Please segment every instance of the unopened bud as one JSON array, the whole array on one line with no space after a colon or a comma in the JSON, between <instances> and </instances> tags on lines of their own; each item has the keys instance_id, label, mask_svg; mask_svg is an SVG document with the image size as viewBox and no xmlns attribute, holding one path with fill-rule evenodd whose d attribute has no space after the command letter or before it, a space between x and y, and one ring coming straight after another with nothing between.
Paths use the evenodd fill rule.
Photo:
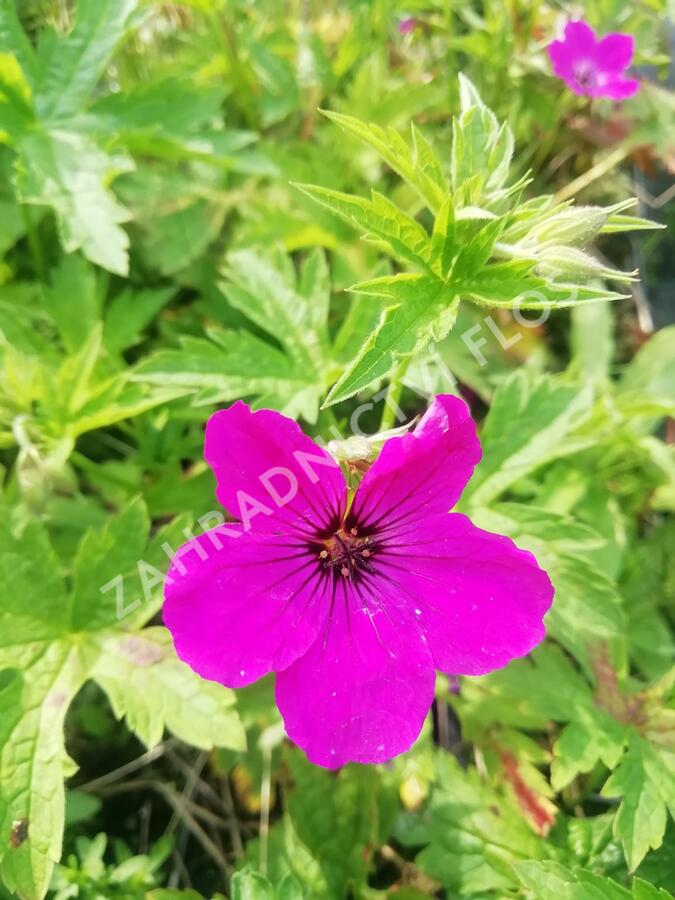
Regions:
<instances>
[{"instance_id":1,"label":"unopened bud","mask_svg":"<svg viewBox=\"0 0 675 900\"><path fill-rule=\"evenodd\" d=\"M350 463L369 460L375 455L375 451L368 436L355 435L343 440L333 440L328 443L327 448L328 452L339 462L343 462Z\"/></svg>"}]
</instances>

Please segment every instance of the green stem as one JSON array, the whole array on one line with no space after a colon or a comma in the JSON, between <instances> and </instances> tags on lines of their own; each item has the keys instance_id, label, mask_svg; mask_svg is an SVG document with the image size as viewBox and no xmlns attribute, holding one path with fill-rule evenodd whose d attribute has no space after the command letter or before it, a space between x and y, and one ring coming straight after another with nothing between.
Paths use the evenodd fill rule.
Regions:
<instances>
[{"instance_id":1,"label":"green stem","mask_svg":"<svg viewBox=\"0 0 675 900\"><path fill-rule=\"evenodd\" d=\"M21 204L21 212L25 227L30 252L35 270L40 279L44 281L45 273L45 265L44 256L38 232L27 204Z\"/></svg>"},{"instance_id":2,"label":"green stem","mask_svg":"<svg viewBox=\"0 0 675 900\"><path fill-rule=\"evenodd\" d=\"M594 182L608 174L630 155L632 148L626 144L616 148L605 156L590 169L571 182L555 194L554 202L559 203L569 199L574 196Z\"/></svg>"},{"instance_id":3,"label":"green stem","mask_svg":"<svg viewBox=\"0 0 675 900\"><path fill-rule=\"evenodd\" d=\"M260 822L259 837L259 866L262 876L267 876L268 858L269 825L271 790L271 749L267 746L262 747L262 765Z\"/></svg>"},{"instance_id":4,"label":"green stem","mask_svg":"<svg viewBox=\"0 0 675 900\"><path fill-rule=\"evenodd\" d=\"M240 60L234 20L221 21L215 9L210 9L208 15L229 67L232 84L232 97L248 128L255 129L256 125L253 100L250 95L248 77L245 67Z\"/></svg>"},{"instance_id":5,"label":"green stem","mask_svg":"<svg viewBox=\"0 0 675 900\"><path fill-rule=\"evenodd\" d=\"M410 358L406 358L396 366L392 373L385 398L379 430L385 431L401 424L396 417L403 388L403 378L408 368L410 362Z\"/></svg>"}]
</instances>

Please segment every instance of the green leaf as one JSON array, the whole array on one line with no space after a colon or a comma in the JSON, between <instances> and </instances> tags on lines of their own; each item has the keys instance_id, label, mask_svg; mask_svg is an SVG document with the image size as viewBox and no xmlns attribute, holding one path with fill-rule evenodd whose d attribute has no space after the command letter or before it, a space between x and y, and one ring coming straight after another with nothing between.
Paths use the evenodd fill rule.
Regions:
<instances>
[{"instance_id":1,"label":"green leaf","mask_svg":"<svg viewBox=\"0 0 675 900\"><path fill-rule=\"evenodd\" d=\"M52 285L31 295L31 310L19 309L12 315L12 303L8 308L9 321L25 320L21 329L9 328L21 351L0 338L0 429L6 431L6 447L20 442L26 449L26 465L30 466L37 488L60 476L78 435L132 417L186 393L185 389L160 385L153 387L129 382L131 371L120 371L121 363L108 355L101 342L102 323L98 317L89 331L85 332L101 303L100 282L95 282L91 268L69 258L56 269ZM47 316L45 307L54 310L62 341L72 352L64 353L52 338L54 323ZM16 421L22 422L23 439L16 432ZM3 319L3 306L0 302L0 325ZM18 292L17 303L26 295Z\"/></svg>"},{"instance_id":2,"label":"green leaf","mask_svg":"<svg viewBox=\"0 0 675 900\"><path fill-rule=\"evenodd\" d=\"M426 279L422 276L397 276L356 285L354 289L364 293L377 292L381 297L385 291L404 301L399 305L385 308L378 326L365 343L342 377L329 392L324 405L329 406L352 396L378 379L385 377L399 360L410 357L425 347L433 340L441 340L452 326L458 305L458 299L451 300L447 306L442 303L443 283Z\"/></svg>"},{"instance_id":3,"label":"green leaf","mask_svg":"<svg viewBox=\"0 0 675 900\"><path fill-rule=\"evenodd\" d=\"M289 874L285 875L276 885L263 875L247 867L234 874L231 881L231 900L303 900L310 896L296 878Z\"/></svg>"},{"instance_id":4,"label":"green leaf","mask_svg":"<svg viewBox=\"0 0 675 900\"><path fill-rule=\"evenodd\" d=\"M483 458L463 496L463 502L477 508L491 501L524 476L555 458L576 452L584 444L570 434L590 414L592 395L590 384L582 387L559 378L548 376L533 378L521 370L510 376L500 387L496 394L481 435Z\"/></svg>"},{"instance_id":5,"label":"green leaf","mask_svg":"<svg viewBox=\"0 0 675 900\"><path fill-rule=\"evenodd\" d=\"M412 846L426 845L416 857L417 866L441 883L452 894L487 896L505 896L514 885L513 863L525 858L536 859L546 852L543 844L531 830L508 797L499 793L482 781L475 770L463 771L453 756L439 755L436 762L436 776L430 801L419 819L400 819L397 828L397 839Z\"/></svg>"},{"instance_id":6,"label":"green leaf","mask_svg":"<svg viewBox=\"0 0 675 900\"><path fill-rule=\"evenodd\" d=\"M599 685L594 693L589 682L568 657L556 645L546 644L536 649L527 660L515 661L504 670L490 674L486 681L494 695L488 709L503 710L493 714L493 718L503 718L505 723L533 730L546 730L551 720L566 724L553 748L554 755L551 766L552 786L561 790L580 773L590 771L598 761L612 769L621 758L630 730L629 719L634 716L635 701L624 696L613 682L611 698L601 697Z\"/></svg>"},{"instance_id":7,"label":"green leaf","mask_svg":"<svg viewBox=\"0 0 675 900\"><path fill-rule=\"evenodd\" d=\"M166 385L198 391L195 404L221 403L249 396L264 398L266 404L292 417L303 416L309 421L316 421L319 391L310 371L292 364L284 354L266 342L247 332L238 332L212 328L209 333L212 340L187 337L181 340L181 347L177 350L160 350L150 356L135 369L133 376L136 380L154 385Z\"/></svg>"},{"instance_id":8,"label":"green leaf","mask_svg":"<svg viewBox=\"0 0 675 900\"><path fill-rule=\"evenodd\" d=\"M288 265L288 259L281 254L269 258L249 250L235 251L228 256L225 273L227 280L220 285L230 304L243 313L260 328L280 340L289 357L297 364L314 370L314 378L318 380L328 343L326 319L317 324L310 325L313 315L310 303L316 300L315 294L305 295L300 292L295 273ZM327 313L325 295L320 301ZM327 292L328 284L324 279L323 290Z\"/></svg>"},{"instance_id":9,"label":"green leaf","mask_svg":"<svg viewBox=\"0 0 675 900\"><path fill-rule=\"evenodd\" d=\"M91 108L91 115L96 117L98 127L103 128L109 136L122 135L126 145L136 152L164 158L175 158L178 148L172 145L180 142L186 152L191 142L195 144L194 151L201 144L217 137L221 141L220 151L238 152L257 140L255 132L227 131L209 131L209 126L218 118L227 89L220 83L213 85L199 84L179 76L137 81L126 85L124 90L97 97ZM212 158L215 148L209 145L208 151L200 155L216 163Z\"/></svg>"},{"instance_id":10,"label":"green leaf","mask_svg":"<svg viewBox=\"0 0 675 900\"><path fill-rule=\"evenodd\" d=\"M273 886L266 877L249 869L237 872L233 877L231 883L231 892L232 900L274 900L276 895Z\"/></svg>"},{"instance_id":11,"label":"green leaf","mask_svg":"<svg viewBox=\"0 0 675 900\"><path fill-rule=\"evenodd\" d=\"M587 303L620 299L626 296L615 292L593 287L587 287L574 283L559 283L534 275L531 261L513 260L505 263L495 263L487 266L472 278L458 285L458 290L467 297L483 305L524 310L573 308Z\"/></svg>"},{"instance_id":12,"label":"green leaf","mask_svg":"<svg viewBox=\"0 0 675 900\"><path fill-rule=\"evenodd\" d=\"M219 285L229 304L269 337L266 341L249 331L209 328L209 339L189 337L181 339L181 349L160 350L141 363L134 372L134 379L159 385L173 385L200 390L195 402L208 404L252 396L259 397L257 404L271 406L293 417L302 416L310 422L316 421L320 398L334 369L327 326L330 285L326 260L316 253L308 257L298 277L289 256L279 251L236 250L228 256L224 273L226 280Z\"/></svg>"},{"instance_id":13,"label":"green leaf","mask_svg":"<svg viewBox=\"0 0 675 900\"><path fill-rule=\"evenodd\" d=\"M579 774L591 772L599 761L611 770L616 766L623 753L625 728L607 715L590 707L579 709L578 718L563 729L553 748L554 758L551 765L551 784L556 791L560 791L573 781Z\"/></svg>"},{"instance_id":14,"label":"green leaf","mask_svg":"<svg viewBox=\"0 0 675 900\"><path fill-rule=\"evenodd\" d=\"M387 312L326 400L325 406L343 400L390 373L395 358L413 358L426 350L429 329L444 336L453 325L459 297L482 305L523 309L565 308L596 301L618 299L626 295L584 283L590 278L610 278L621 281L633 281L635 273L621 273L575 248L596 235L609 218L632 204L632 199L607 208L554 205L548 196L518 203L527 177L506 188L514 142L508 125L500 125L469 80L460 75L460 115L454 120L450 189L443 175L443 168L427 139L414 127L412 150L392 128L386 130L340 113L326 112L327 117L377 152L417 193L435 217L432 236L413 218L375 190L368 200L332 189L302 184L296 186L318 203L364 231L364 236L399 262L423 274L406 272L360 282L352 290L397 299L402 308ZM438 310L424 312L421 325L420 295L405 289L414 287L424 291L427 304L437 303ZM410 312L403 309L403 302L414 307Z\"/></svg>"},{"instance_id":15,"label":"green leaf","mask_svg":"<svg viewBox=\"0 0 675 900\"><path fill-rule=\"evenodd\" d=\"M55 121L66 119L78 113L98 82L108 63L110 55L129 27L131 15L138 6L138 0L78 0L75 26L65 38L49 41L48 52L41 54L36 89L36 103L40 116L46 120Z\"/></svg>"},{"instance_id":16,"label":"green leaf","mask_svg":"<svg viewBox=\"0 0 675 900\"><path fill-rule=\"evenodd\" d=\"M610 645L619 667L625 663L625 637L627 622L622 599L613 580L597 568L592 554L608 543L598 532L579 522L538 507L512 503L501 503L489 508L475 506L471 516L480 527L509 535L520 546L531 550L548 573L555 588L555 600L546 618L548 630L587 670L591 671L591 654L599 645Z\"/></svg>"},{"instance_id":17,"label":"green leaf","mask_svg":"<svg viewBox=\"0 0 675 900\"><path fill-rule=\"evenodd\" d=\"M672 900L672 895L667 891L639 878L635 878L632 883L633 895L634 900Z\"/></svg>"},{"instance_id":18,"label":"green leaf","mask_svg":"<svg viewBox=\"0 0 675 900\"><path fill-rule=\"evenodd\" d=\"M556 589L555 601L547 617L547 621L552 635L589 670L591 660L590 655L594 648L603 644L608 644L618 665L622 667L625 662L625 643L626 619L621 597L612 581L591 563L579 556L563 553L549 567L549 573Z\"/></svg>"},{"instance_id":19,"label":"green leaf","mask_svg":"<svg viewBox=\"0 0 675 900\"><path fill-rule=\"evenodd\" d=\"M519 701L523 709L539 719L544 724L551 719L558 722L574 721L586 715L593 707L593 697L589 683L562 650L556 644L548 643L536 649L527 659L514 661L506 668L489 675L487 681L497 689L502 704L510 702Z\"/></svg>"},{"instance_id":20,"label":"green leaf","mask_svg":"<svg viewBox=\"0 0 675 900\"><path fill-rule=\"evenodd\" d=\"M675 570L671 549L675 535L675 523L671 518L666 520L638 543L633 543L628 552L621 573L621 590L626 602L628 621L627 638L632 659L650 681L658 679L669 671L675 657L675 642L667 615L673 593L673 577Z\"/></svg>"},{"instance_id":21,"label":"green leaf","mask_svg":"<svg viewBox=\"0 0 675 900\"><path fill-rule=\"evenodd\" d=\"M80 408L89 400L91 386L101 347L102 329L98 321L76 352L66 357L59 368L56 381L59 391L55 404L57 412L65 419L75 415Z\"/></svg>"},{"instance_id":22,"label":"green leaf","mask_svg":"<svg viewBox=\"0 0 675 900\"><path fill-rule=\"evenodd\" d=\"M444 200L446 189L440 167L437 163L430 164L428 159L429 145L424 146L419 162L414 148L411 149L393 128L384 129L374 124L368 125L350 116L322 109L324 115L348 133L374 149L391 168L407 181L433 213L437 212ZM417 137L418 151L420 141Z\"/></svg>"},{"instance_id":23,"label":"green leaf","mask_svg":"<svg viewBox=\"0 0 675 900\"><path fill-rule=\"evenodd\" d=\"M22 137L18 145L20 159L16 166L15 182L21 202L52 207L57 217L61 239L67 253L80 249L93 262L118 274L126 275L128 269L128 237L120 225L129 219L129 212L114 198L107 185L118 174L129 169L129 161L122 157L112 157L101 150L86 136L72 132L35 130Z\"/></svg>"},{"instance_id":24,"label":"green leaf","mask_svg":"<svg viewBox=\"0 0 675 900\"><path fill-rule=\"evenodd\" d=\"M220 684L202 679L174 655L170 634L163 628L147 628L135 634L104 634L92 640L98 653L98 659L90 673L107 694L116 717L126 719L127 725L148 748L159 744L166 728L182 740L194 746L209 750L216 746L239 750L245 749L245 735L234 706L234 693Z\"/></svg>"},{"instance_id":25,"label":"green leaf","mask_svg":"<svg viewBox=\"0 0 675 900\"><path fill-rule=\"evenodd\" d=\"M73 419L67 430L74 437L89 431L105 427L141 414L148 410L171 401L184 395L187 391L182 387L158 386L149 390L144 386L126 383L131 374L124 373L112 378L108 382L91 386L89 396L84 404L74 412Z\"/></svg>"},{"instance_id":26,"label":"green leaf","mask_svg":"<svg viewBox=\"0 0 675 900\"><path fill-rule=\"evenodd\" d=\"M3 142L14 142L34 124L35 115L32 100L32 91L24 73L14 55L3 51L0 55L0 119L2 126L0 132Z\"/></svg>"},{"instance_id":27,"label":"green leaf","mask_svg":"<svg viewBox=\"0 0 675 900\"><path fill-rule=\"evenodd\" d=\"M551 861L528 861L516 864L515 870L522 885L528 889L526 895L531 900L628 900L639 897L639 893L632 893L610 878L582 869L572 871L559 863Z\"/></svg>"},{"instance_id":28,"label":"green leaf","mask_svg":"<svg viewBox=\"0 0 675 900\"><path fill-rule=\"evenodd\" d=\"M603 379L608 377L614 352L614 343L613 338L614 326L612 310L604 304L588 304L572 309L572 332L571 339L573 354L572 368L580 377L591 379Z\"/></svg>"},{"instance_id":29,"label":"green leaf","mask_svg":"<svg viewBox=\"0 0 675 900\"><path fill-rule=\"evenodd\" d=\"M294 752L288 758L296 789L289 795L288 806L289 814L298 837L318 862L326 884L326 897L359 896L367 881L369 856L379 839L381 811L378 800L378 775L374 767L350 766L339 771L336 778L324 770L310 765Z\"/></svg>"},{"instance_id":30,"label":"green leaf","mask_svg":"<svg viewBox=\"0 0 675 900\"><path fill-rule=\"evenodd\" d=\"M460 246L452 267L452 280L456 282L458 291L466 293L474 289L484 274L484 269L493 252L496 242L504 228L504 223L502 219L491 219L487 221L479 219L456 220L455 225ZM520 263L517 267L521 270L524 264ZM511 268L513 264L508 264L506 268ZM501 271L501 264L496 264Z\"/></svg>"},{"instance_id":31,"label":"green leaf","mask_svg":"<svg viewBox=\"0 0 675 900\"><path fill-rule=\"evenodd\" d=\"M446 279L453 263L457 249L456 244L458 236L458 228L455 218L455 212L452 197L447 197L435 218L431 239L430 256L430 263L433 270L438 272L441 278Z\"/></svg>"},{"instance_id":32,"label":"green leaf","mask_svg":"<svg viewBox=\"0 0 675 900\"><path fill-rule=\"evenodd\" d=\"M454 198L462 205L470 205L479 201L483 193L483 187L488 167L488 161L497 136L498 125L493 113L483 106L472 106L464 108L459 117L453 121L453 138L451 162L451 176Z\"/></svg>"},{"instance_id":33,"label":"green leaf","mask_svg":"<svg viewBox=\"0 0 675 900\"><path fill-rule=\"evenodd\" d=\"M271 826L267 848L267 864L269 880L274 885L283 885L289 881L293 885L298 883L302 885L307 900L322 898L330 899L331 893L327 880L327 876L322 869L320 863L300 839L289 815L285 815L282 820ZM246 845L246 857L255 867L259 865L261 849L257 840L250 840Z\"/></svg>"},{"instance_id":34,"label":"green leaf","mask_svg":"<svg viewBox=\"0 0 675 900\"><path fill-rule=\"evenodd\" d=\"M2 259L10 248L25 234L25 223L19 205L12 201L8 200L0 199L0 259Z\"/></svg>"},{"instance_id":35,"label":"green leaf","mask_svg":"<svg viewBox=\"0 0 675 900\"><path fill-rule=\"evenodd\" d=\"M671 325L655 333L638 351L624 371L619 387L620 393L633 393L654 398L672 398L675 394L675 325Z\"/></svg>"},{"instance_id":36,"label":"green leaf","mask_svg":"<svg viewBox=\"0 0 675 900\"><path fill-rule=\"evenodd\" d=\"M15 55L19 65L30 82L34 81L37 63L35 51L21 25L17 14L15 0L8 0L0 6L0 53L10 53Z\"/></svg>"},{"instance_id":37,"label":"green leaf","mask_svg":"<svg viewBox=\"0 0 675 900\"><path fill-rule=\"evenodd\" d=\"M103 337L103 343L111 353L119 353L139 342L143 330L157 314L174 296L174 288L168 288L135 290L131 288L125 289L112 300L105 314Z\"/></svg>"},{"instance_id":38,"label":"green leaf","mask_svg":"<svg viewBox=\"0 0 675 900\"><path fill-rule=\"evenodd\" d=\"M663 839L668 811L674 813L675 779L672 751L645 738L641 732L645 730L645 698L620 693L613 671L596 665L596 686L595 693L559 648L548 644L537 649L528 660L516 661L504 670L491 674L486 681L497 689L496 700L500 706L517 704L521 713L530 712L540 717L539 728L546 728L549 720L569 723L555 743L552 777L554 787L562 790L579 772L590 772L599 761L613 771L601 790L602 796L623 799L613 822L614 835L621 842L630 870L634 870L650 848L658 849Z\"/></svg>"},{"instance_id":39,"label":"green leaf","mask_svg":"<svg viewBox=\"0 0 675 900\"><path fill-rule=\"evenodd\" d=\"M447 184L442 165L437 156L430 141L426 138L424 134L417 126L413 120L411 123L411 132L415 164L422 174L428 177L431 183L437 185L442 189L447 189Z\"/></svg>"},{"instance_id":40,"label":"green leaf","mask_svg":"<svg viewBox=\"0 0 675 900\"><path fill-rule=\"evenodd\" d=\"M667 226L658 222L640 217L612 213L599 231L604 234L621 233L627 231L659 230Z\"/></svg>"},{"instance_id":41,"label":"green leaf","mask_svg":"<svg viewBox=\"0 0 675 900\"><path fill-rule=\"evenodd\" d=\"M411 264L425 272L429 272L430 239L423 227L380 193L371 190L371 201L348 194L324 188L298 184L297 187L310 197L337 214L351 224L364 230L366 239L374 241L397 260Z\"/></svg>"},{"instance_id":42,"label":"green leaf","mask_svg":"<svg viewBox=\"0 0 675 900\"><path fill-rule=\"evenodd\" d=\"M168 889L160 888L145 893L144 900L202 900L202 896L193 890L182 890L167 888ZM219 895L214 895L213 900L219 900Z\"/></svg>"},{"instance_id":43,"label":"green leaf","mask_svg":"<svg viewBox=\"0 0 675 900\"><path fill-rule=\"evenodd\" d=\"M157 220L155 216L144 245L144 254L149 264L165 276L174 275L187 267L202 254L217 237L221 231L226 212L222 205L203 198L194 198L181 205L176 203Z\"/></svg>"},{"instance_id":44,"label":"green leaf","mask_svg":"<svg viewBox=\"0 0 675 900\"><path fill-rule=\"evenodd\" d=\"M622 802L614 822L614 835L621 841L629 867L633 872L650 849L657 849L662 843L665 831L668 807L675 817L675 767L672 753L661 753L641 736L634 734L630 739L628 750L620 764L603 787L603 795L610 797L623 797Z\"/></svg>"},{"instance_id":45,"label":"green leaf","mask_svg":"<svg viewBox=\"0 0 675 900\"><path fill-rule=\"evenodd\" d=\"M566 515L528 503L502 502L493 506L474 511L474 520L481 527L502 533L519 540L526 538L533 538L545 542L547 552L556 556L581 554L604 546L607 542L601 534L586 524Z\"/></svg>"},{"instance_id":46,"label":"green leaf","mask_svg":"<svg viewBox=\"0 0 675 900\"><path fill-rule=\"evenodd\" d=\"M109 519L103 529L92 529L86 533L79 546L73 565L73 585L70 603L71 611L71 627L74 632L97 630L116 621L118 615L113 605L101 603L101 587L107 584L118 576L125 576L134 571L146 547L150 524L145 508L140 500L131 502L118 516Z\"/></svg>"},{"instance_id":47,"label":"green leaf","mask_svg":"<svg viewBox=\"0 0 675 900\"><path fill-rule=\"evenodd\" d=\"M322 343L327 341L327 324L329 316L331 289L330 272L325 254L320 249L316 249L307 254L299 272L298 289L300 295L306 299L307 314L312 330Z\"/></svg>"},{"instance_id":48,"label":"green leaf","mask_svg":"<svg viewBox=\"0 0 675 900\"><path fill-rule=\"evenodd\" d=\"M101 298L98 290L93 268L77 255L63 257L51 274L51 282L44 292L45 304L49 314L56 324L67 352L77 353L88 338L100 319L101 309Z\"/></svg>"},{"instance_id":49,"label":"green leaf","mask_svg":"<svg viewBox=\"0 0 675 900\"><path fill-rule=\"evenodd\" d=\"M67 596L56 557L43 528L36 522L28 524L22 529L15 528L3 506L0 524L0 576L4 585L2 605L0 609L0 648L44 640L61 633L67 628Z\"/></svg>"},{"instance_id":50,"label":"green leaf","mask_svg":"<svg viewBox=\"0 0 675 900\"><path fill-rule=\"evenodd\" d=\"M48 887L53 865L60 858L65 806L63 779L69 768L63 737L63 724L68 705L87 675L77 648L62 639L44 644L18 644L0 650L0 668L13 664L23 669L23 684L18 709L20 716L0 746L0 869L3 881L9 889L30 900L43 897ZM17 715L15 708L0 710L0 718ZM33 593L32 603L38 605L41 599ZM27 595L23 602L32 602Z\"/></svg>"},{"instance_id":51,"label":"green leaf","mask_svg":"<svg viewBox=\"0 0 675 900\"><path fill-rule=\"evenodd\" d=\"M3 515L0 548L0 571L5 585L0 646L0 869L7 888L28 900L40 900L46 893L54 864L60 857L65 807L63 780L75 770L64 748L63 725L69 705L87 678L97 678L109 695L117 716L127 715L130 726L148 743L157 742L165 726L202 748L218 745L243 748L243 731L233 707L233 694L223 687L202 680L175 657L170 636L162 627L139 631L137 626L157 609L155 600L117 623L117 587L124 591L125 583L114 576L114 585L99 584L119 567L123 577L137 551L152 575L151 591L157 594L168 559L161 546L177 536L161 530L148 547L143 539L149 527L144 509L137 503L109 521L101 533L92 530L82 542L75 564L72 590L66 587L43 526L36 522L22 526L15 515ZM139 538L127 543L135 530Z\"/></svg>"},{"instance_id":52,"label":"green leaf","mask_svg":"<svg viewBox=\"0 0 675 900\"><path fill-rule=\"evenodd\" d=\"M120 154L113 156L98 145L99 135L93 128L90 133L77 118L99 80L117 43L127 30L138 0L79 0L76 23L69 35L60 38L54 33L39 42L37 52L32 52L12 10L5 11L0 22L0 42L10 40L31 82L30 88L14 57L0 53L0 104L3 108L3 125L16 156L14 163L14 185L22 203L51 207L56 215L62 244L67 253L80 249L90 260L120 275L128 272L128 237L120 226L130 215L109 190L114 176L131 169L130 159Z\"/></svg>"}]
</instances>

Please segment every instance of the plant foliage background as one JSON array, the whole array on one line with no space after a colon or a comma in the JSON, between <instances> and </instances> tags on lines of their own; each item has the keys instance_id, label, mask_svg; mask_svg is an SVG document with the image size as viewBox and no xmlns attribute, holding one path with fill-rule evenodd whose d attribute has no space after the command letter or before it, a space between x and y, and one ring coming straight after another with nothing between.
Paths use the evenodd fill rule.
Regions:
<instances>
[{"instance_id":1,"label":"plant foliage background","mask_svg":"<svg viewBox=\"0 0 675 900\"><path fill-rule=\"evenodd\" d=\"M667 197L675 165L675 97L661 79L669 66L666 0L548 4L526 0L409 0L405 10L390 0L186 0L170 3L123 0L1 0L0 13L0 896L27 898L324 898L519 897L540 900L658 900L675 889L675 716L673 683L675 325L650 333L670 312L654 299L673 294L673 235L651 227L674 219ZM168 554L214 509L213 479L201 458L204 422L215 408L240 398L285 412L325 441L393 427L423 411L430 393L460 390L480 423L485 457L461 504L481 526L511 535L550 571L557 590L546 642L530 657L483 678L439 679L434 711L414 749L387 766L322 771L286 742L267 680L236 693L199 679L176 658L159 613ZM544 48L563 21L581 13L599 30L633 33L644 81L639 95L620 106L574 97L550 73Z\"/></svg>"}]
</instances>

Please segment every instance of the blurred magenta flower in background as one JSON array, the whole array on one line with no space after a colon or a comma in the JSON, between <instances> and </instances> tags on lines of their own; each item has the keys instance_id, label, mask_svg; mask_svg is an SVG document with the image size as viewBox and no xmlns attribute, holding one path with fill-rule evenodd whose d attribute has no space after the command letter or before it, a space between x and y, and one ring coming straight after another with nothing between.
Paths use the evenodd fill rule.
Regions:
<instances>
[{"instance_id":1,"label":"blurred magenta flower in background","mask_svg":"<svg viewBox=\"0 0 675 900\"><path fill-rule=\"evenodd\" d=\"M451 674L480 675L528 653L546 634L542 620L553 599L553 585L532 554L516 547L509 538L480 530L464 515L447 513L459 498L482 454L467 404L455 396L440 395L412 432L388 439L353 495L337 463L285 416L270 410L252 411L242 401L213 415L206 426L205 457L217 477L217 498L242 524L227 524L188 541L175 556L165 584L164 621L172 633L178 655L201 676L234 687L246 685L271 672L277 672L276 698L288 735L314 763L333 769L348 762L380 763L408 749L417 737L434 698L435 668Z\"/></svg>"},{"instance_id":2,"label":"blurred magenta flower in background","mask_svg":"<svg viewBox=\"0 0 675 900\"><path fill-rule=\"evenodd\" d=\"M398 29L399 33L404 35L412 33L416 27L416 21L414 17L409 16L399 20L398 25Z\"/></svg>"},{"instance_id":3,"label":"blurred magenta flower in background","mask_svg":"<svg viewBox=\"0 0 675 900\"><path fill-rule=\"evenodd\" d=\"M593 97L605 97L620 101L632 96L639 90L639 81L624 77L624 72L631 64L634 52L634 38L628 34L612 33L598 40L592 28L583 21L571 21L566 26L563 40L556 40L549 44L547 49L555 75L562 79L573 92L579 95Z\"/></svg>"}]
</instances>

